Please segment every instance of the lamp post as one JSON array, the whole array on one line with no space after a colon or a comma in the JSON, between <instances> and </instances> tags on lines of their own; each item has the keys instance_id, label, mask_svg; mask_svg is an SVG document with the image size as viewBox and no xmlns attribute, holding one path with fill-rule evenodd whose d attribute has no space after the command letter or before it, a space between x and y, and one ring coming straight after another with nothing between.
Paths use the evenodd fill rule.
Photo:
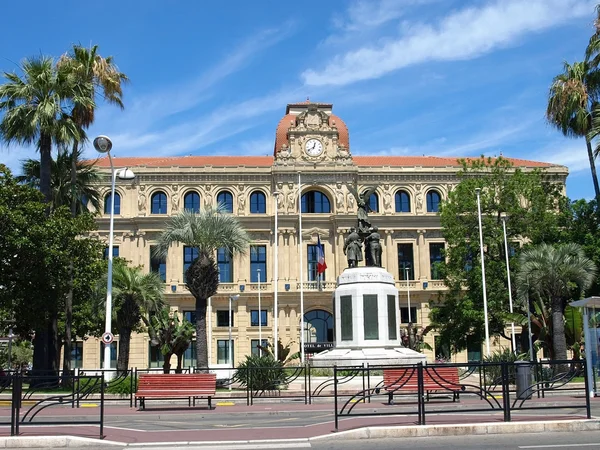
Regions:
<instances>
[{"instance_id":1,"label":"lamp post","mask_svg":"<svg viewBox=\"0 0 600 450\"><path fill-rule=\"evenodd\" d=\"M408 311L408 319L409 323L412 323L411 310L410 292L409 273L409 267L405 267L406 281L407 287L407 291Z\"/></svg>"},{"instance_id":2,"label":"lamp post","mask_svg":"<svg viewBox=\"0 0 600 450\"><path fill-rule=\"evenodd\" d=\"M511 286L511 281L509 259L509 250L507 242L507 238L506 223L507 217L506 213L502 213L501 218L503 226L504 241L505 247L506 265L508 285L509 306L509 310L512 315L513 312L513 306ZM514 320L511 324L511 337L513 352L516 356L515 328L514 323Z\"/></svg>"},{"instance_id":3,"label":"lamp post","mask_svg":"<svg viewBox=\"0 0 600 450\"><path fill-rule=\"evenodd\" d=\"M229 318L228 322L229 326L229 335L228 346L229 366L233 369L233 365L232 342L232 301L235 301L239 299L239 294L229 296L229 312L228 316ZM230 382L229 387L231 391L231 384ZM231 373L230 376L231 379Z\"/></svg>"},{"instance_id":4,"label":"lamp post","mask_svg":"<svg viewBox=\"0 0 600 450\"><path fill-rule=\"evenodd\" d=\"M261 298L261 272L260 268L257 268L258 282L258 315L259 337L259 356L262 356L262 352L261 348L262 344L262 321Z\"/></svg>"},{"instance_id":5,"label":"lamp post","mask_svg":"<svg viewBox=\"0 0 600 450\"><path fill-rule=\"evenodd\" d=\"M274 236L274 319L273 326L274 330L273 337L274 356L275 360L278 360L278 263L278 196L283 194L278 191L273 191L274 199L274 208L275 212L274 227L275 231Z\"/></svg>"},{"instance_id":6,"label":"lamp post","mask_svg":"<svg viewBox=\"0 0 600 450\"><path fill-rule=\"evenodd\" d=\"M14 336L12 327L9 328L8 339L8 361L7 359L8 365L8 371L12 370L12 364L11 360L12 354L12 343Z\"/></svg>"},{"instance_id":7,"label":"lamp post","mask_svg":"<svg viewBox=\"0 0 600 450\"><path fill-rule=\"evenodd\" d=\"M489 327L488 320L488 311L487 304L486 283L485 274L484 253L482 227L480 194L481 190L480 188L476 188L478 215L479 232L480 244L480 253L482 273L482 284L484 307L485 329L486 355L488 358L490 355Z\"/></svg>"},{"instance_id":8,"label":"lamp post","mask_svg":"<svg viewBox=\"0 0 600 450\"><path fill-rule=\"evenodd\" d=\"M115 171L111 155L112 143L109 137L101 135L95 138L93 144L96 150L101 153L105 153L108 155L111 171L111 193L110 208L109 231L108 266L105 323L105 334L110 335L112 327L111 321L112 317L112 286L113 264L113 243L114 221L114 206L115 184L117 177L124 180L131 180L135 178L135 174L127 168ZM111 354L110 344L112 343L112 338L109 343L105 342L103 368L106 371L110 370ZM107 371L104 375L107 379L111 378Z\"/></svg>"}]
</instances>

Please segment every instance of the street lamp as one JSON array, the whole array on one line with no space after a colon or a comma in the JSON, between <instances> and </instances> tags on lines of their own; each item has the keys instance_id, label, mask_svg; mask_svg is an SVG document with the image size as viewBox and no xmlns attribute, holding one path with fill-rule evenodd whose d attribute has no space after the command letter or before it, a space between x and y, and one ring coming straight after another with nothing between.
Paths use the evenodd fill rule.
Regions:
<instances>
[{"instance_id":1,"label":"street lamp","mask_svg":"<svg viewBox=\"0 0 600 450\"><path fill-rule=\"evenodd\" d=\"M112 341L111 331L112 327L111 321L112 307L112 286L113 264L113 241L114 219L114 206L115 184L117 178L124 180L131 180L135 178L135 174L127 168L115 171L111 155L112 143L109 137L101 135L95 138L93 144L96 150L101 153L105 153L108 155L111 171L111 193L110 208L109 231L108 265L105 324L105 336L109 336L110 341L107 343L105 340L103 368L106 371L110 370L111 354L111 350L110 345ZM107 372L107 378L110 378Z\"/></svg>"},{"instance_id":2,"label":"street lamp","mask_svg":"<svg viewBox=\"0 0 600 450\"><path fill-rule=\"evenodd\" d=\"M511 286L510 268L509 261L509 250L507 242L507 238L506 223L507 217L506 213L501 213L501 218L503 226L504 240L505 245L506 265L508 285L509 305L509 310L512 315L513 312L513 306ZM511 336L513 352L515 355L516 353L515 330L514 321L511 324Z\"/></svg>"},{"instance_id":3,"label":"street lamp","mask_svg":"<svg viewBox=\"0 0 600 450\"><path fill-rule=\"evenodd\" d=\"M12 370L11 358L12 356L12 343L14 336L12 327L9 328L8 339L8 371Z\"/></svg>"},{"instance_id":4,"label":"street lamp","mask_svg":"<svg viewBox=\"0 0 600 450\"><path fill-rule=\"evenodd\" d=\"M259 352L259 356L262 356L262 352L261 348L262 344L262 321L261 298L261 272L260 268L257 268L258 282L258 312L259 340L259 344L258 348Z\"/></svg>"},{"instance_id":5,"label":"street lamp","mask_svg":"<svg viewBox=\"0 0 600 450\"><path fill-rule=\"evenodd\" d=\"M405 267L406 278L407 290L408 310L408 319L409 323L412 323L411 312L410 290L409 275L409 267Z\"/></svg>"},{"instance_id":6,"label":"street lamp","mask_svg":"<svg viewBox=\"0 0 600 450\"><path fill-rule=\"evenodd\" d=\"M273 344L274 350L274 356L275 360L278 360L278 196L283 194L278 191L273 191L274 199L274 204L275 214L274 227L275 231L274 236L274 321L273 325L274 329L274 340Z\"/></svg>"},{"instance_id":7,"label":"street lamp","mask_svg":"<svg viewBox=\"0 0 600 450\"><path fill-rule=\"evenodd\" d=\"M485 274L484 253L482 227L480 196L481 190L480 188L476 188L475 190L477 197L478 219L479 227L480 249L480 253L482 273L482 284L484 307L485 329L486 352L486 356L489 357L490 355L489 327L488 320L488 311L487 304L486 283Z\"/></svg>"},{"instance_id":8,"label":"street lamp","mask_svg":"<svg viewBox=\"0 0 600 450\"><path fill-rule=\"evenodd\" d=\"M233 367L232 343L232 301L237 301L241 295L238 294L229 296L229 337L228 348L229 364L232 369ZM231 390L231 383L230 388Z\"/></svg>"}]
</instances>

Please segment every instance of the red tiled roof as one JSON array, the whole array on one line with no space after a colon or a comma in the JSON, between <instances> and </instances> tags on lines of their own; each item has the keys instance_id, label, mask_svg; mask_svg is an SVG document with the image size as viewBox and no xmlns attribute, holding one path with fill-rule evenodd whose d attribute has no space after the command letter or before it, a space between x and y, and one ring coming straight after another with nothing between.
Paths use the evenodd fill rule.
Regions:
<instances>
[{"instance_id":1,"label":"red tiled roof","mask_svg":"<svg viewBox=\"0 0 600 450\"><path fill-rule=\"evenodd\" d=\"M353 160L357 166L401 166L412 167L416 166L429 167L460 167L459 159L471 159L475 160L479 158L457 157L416 156L353 156ZM504 158L511 162L516 167L549 167L556 166L556 164L512 158Z\"/></svg>"},{"instance_id":2,"label":"red tiled roof","mask_svg":"<svg viewBox=\"0 0 600 450\"><path fill-rule=\"evenodd\" d=\"M115 167L201 167L205 166L222 167L253 166L251 167L269 167L273 165L273 157L269 156L175 156L171 157L121 157L113 158L113 163ZM97 167L111 167L107 157L98 158Z\"/></svg>"},{"instance_id":3,"label":"red tiled roof","mask_svg":"<svg viewBox=\"0 0 600 450\"><path fill-rule=\"evenodd\" d=\"M261 167L269 167L273 165L273 157L269 156L175 156L171 157L121 157L113 158L114 167L201 167L205 166L220 167L236 167L240 166ZM386 166L397 167L460 167L458 160L463 158L459 157L413 156L353 156L353 161L357 166L368 167L382 167ZM515 167L552 167L558 165L550 163L511 158L507 158ZM110 167L108 157L98 158L96 166L100 168Z\"/></svg>"}]
</instances>

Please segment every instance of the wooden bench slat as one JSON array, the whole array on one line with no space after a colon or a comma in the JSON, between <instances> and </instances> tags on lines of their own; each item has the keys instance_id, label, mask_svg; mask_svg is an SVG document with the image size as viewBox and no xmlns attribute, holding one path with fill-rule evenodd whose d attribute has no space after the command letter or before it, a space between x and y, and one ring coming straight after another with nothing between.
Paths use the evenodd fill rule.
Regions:
<instances>
[{"instance_id":1,"label":"wooden bench slat","mask_svg":"<svg viewBox=\"0 0 600 450\"><path fill-rule=\"evenodd\" d=\"M457 367L430 367L423 367L423 389L427 394L427 398L429 398L429 393L436 391L445 391L452 392L454 402L458 396L458 393L464 389L460 384ZM384 389L388 391L389 399L389 404L393 403L393 394L405 391L415 392L419 390L418 377L418 371L414 368L406 368L404 369L384 369L383 380Z\"/></svg>"},{"instance_id":2,"label":"wooden bench slat","mask_svg":"<svg viewBox=\"0 0 600 450\"><path fill-rule=\"evenodd\" d=\"M194 399L198 397L207 397L209 406L212 407L211 401L216 392L216 374L141 374L139 378L137 391L135 394L136 401L140 398L140 408L145 409L145 398L163 399L176 398L183 398Z\"/></svg>"}]
</instances>

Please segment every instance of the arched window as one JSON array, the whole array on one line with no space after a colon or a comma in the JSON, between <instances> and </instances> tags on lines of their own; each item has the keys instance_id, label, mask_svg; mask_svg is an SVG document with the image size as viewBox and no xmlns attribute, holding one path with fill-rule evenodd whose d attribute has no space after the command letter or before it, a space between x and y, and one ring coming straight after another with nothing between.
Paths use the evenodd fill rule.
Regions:
<instances>
[{"instance_id":1,"label":"arched window","mask_svg":"<svg viewBox=\"0 0 600 450\"><path fill-rule=\"evenodd\" d=\"M250 213L257 213L262 214L266 213L266 199L265 194L259 191L256 191L251 194L250 199Z\"/></svg>"},{"instance_id":2,"label":"arched window","mask_svg":"<svg viewBox=\"0 0 600 450\"><path fill-rule=\"evenodd\" d=\"M226 191L221 191L217 196L217 203L219 203L223 205L225 212L232 213L233 213L233 198L232 194Z\"/></svg>"},{"instance_id":3,"label":"arched window","mask_svg":"<svg viewBox=\"0 0 600 450\"><path fill-rule=\"evenodd\" d=\"M426 201L427 199L427 212L438 212L439 210L439 204L441 199L440 195L437 191L433 190L431 190L427 192Z\"/></svg>"},{"instance_id":4,"label":"arched window","mask_svg":"<svg viewBox=\"0 0 600 450\"><path fill-rule=\"evenodd\" d=\"M304 314L305 328L305 342L334 342L333 327L333 317L329 312L322 310L312 310Z\"/></svg>"},{"instance_id":5,"label":"arched window","mask_svg":"<svg viewBox=\"0 0 600 450\"><path fill-rule=\"evenodd\" d=\"M324 194L320 192L316 191L310 191L302 195L301 205L302 213L330 213L330 203L328 197Z\"/></svg>"},{"instance_id":6,"label":"arched window","mask_svg":"<svg viewBox=\"0 0 600 450\"><path fill-rule=\"evenodd\" d=\"M401 212L405 213L411 211L410 202L410 198L409 194L405 191L398 191L395 195L395 212Z\"/></svg>"},{"instance_id":7,"label":"arched window","mask_svg":"<svg viewBox=\"0 0 600 450\"><path fill-rule=\"evenodd\" d=\"M151 214L167 214L167 195L163 192L159 191L152 195L151 200Z\"/></svg>"},{"instance_id":8,"label":"arched window","mask_svg":"<svg viewBox=\"0 0 600 450\"><path fill-rule=\"evenodd\" d=\"M114 203L114 214L116 215L120 214L120 204L121 198L119 194L115 192ZM104 213L110 215L111 201L111 194L107 194L105 198L104 205Z\"/></svg>"},{"instance_id":9,"label":"arched window","mask_svg":"<svg viewBox=\"0 0 600 450\"><path fill-rule=\"evenodd\" d=\"M198 193L193 191L187 193L184 197L184 209L191 212L198 213L200 210L200 197Z\"/></svg>"},{"instance_id":10,"label":"arched window","mask_svg":"<svg viewBox=\"0 0 600 450\"><path fill-rule=\"evenodd\" d=\"M379 199L377 194L376 193L372 193L368 201L369 210L376 213L379 212Z\"/></svg>"}]
</instances>

